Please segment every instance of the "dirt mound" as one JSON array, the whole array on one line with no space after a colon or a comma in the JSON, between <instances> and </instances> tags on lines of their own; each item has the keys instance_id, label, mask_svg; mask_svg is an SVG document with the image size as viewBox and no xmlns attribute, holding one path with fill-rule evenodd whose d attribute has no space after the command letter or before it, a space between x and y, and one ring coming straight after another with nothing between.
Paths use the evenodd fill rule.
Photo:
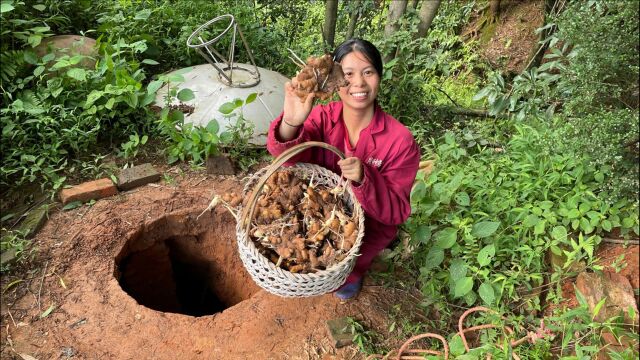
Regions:
<instances>
[{"instance_id":1,"label":"dirt mound","mask_svg":"<svg viewBox=\"0 0 640 360\"><path fill-rule=\"evenodd\" d=\"M39 259L32 272L4 293L2 307L2 358L15 358L17 353L27 354L39 359L67 358L88 359L106 358L111 359L145 358L164 359L242 359L246 358L281 359L363 358L354 347L334 349L324 322L337 317L352 316L382 334L388 327L388 314L395 303L414 301L402 291L367 285L356 301L342 304L331 294L311 298L291 299L276 297L257 287L243 267L235 247L235 219L221 208L196 218L207 206L212 194L241 190L241 183L233 178L211 177L197 174L185 176L174 185L149 185L70 211L54 213L34 240L39 248ZM6 277L2 279L3 290L17 278Z\"/></svg>"}]
</instances>

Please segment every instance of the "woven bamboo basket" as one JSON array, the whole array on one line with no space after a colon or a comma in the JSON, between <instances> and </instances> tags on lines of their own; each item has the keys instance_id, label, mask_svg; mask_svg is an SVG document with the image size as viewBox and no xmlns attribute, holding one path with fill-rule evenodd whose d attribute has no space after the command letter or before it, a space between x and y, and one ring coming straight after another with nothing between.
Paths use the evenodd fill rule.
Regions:
<instances>
[{"instance_id":1,"label":"woven bamboo basket","mask_svg":"<svg viewBox=\"0 0 640 360\"><path fill-rule=\"evenodd\" d=\"M343 200L351 212L358 225L358 235L353 247L348 251L346 257L340 262L324 270L306 274L298 273L293 273L278 267L259 252L249 235L252 229L252 223L257 201L263 186L271 175L288 160L299 153L311 147L321 147L336 153L340 158L344 158L344 154L333 146L320 142L307 142L292 147L281 154L268 166L255 173L249 180L244 189L244 195L248 197L248 201L244 207L240 209L240 216L237 223L236 230L238 249L242 262L252 278L259 286L271 293L285 297L307 297L325 294L333 291L342 285L354 267L364 234L364 213L348 183L343 194ZM312 164L299 163L289 169L301 177L309 178L313 175L314 183L332 188L345 183L340 176L320 166Z\"/></svg>"}]
</instances>

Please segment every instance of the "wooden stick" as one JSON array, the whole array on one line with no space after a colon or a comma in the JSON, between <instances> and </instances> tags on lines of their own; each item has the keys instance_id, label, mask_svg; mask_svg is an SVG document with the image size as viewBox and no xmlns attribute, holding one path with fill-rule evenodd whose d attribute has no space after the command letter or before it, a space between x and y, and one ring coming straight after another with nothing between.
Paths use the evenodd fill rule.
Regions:
<instances>
[{"instance_id":1,"label":"wooden stick","mask_svg":"<svg viewBox=\"0 0 640 360\"><path fill-rule=\"evenodd\" d=\"M44 279L46 275L46 271L48 266L48 260L45 264L44 270L43 273L41 280L40 286L38 292L37 302L40 312L42 312L40 299L41 295L41 290L43 285Z\"/></svg>"},{"instance_id":2,"label":"wooden stick","mask_svg":"<svg viewBox=\"0 0 640 360\"><path fill-rule=\"evenodd\" d=\"M629 239L627 240L623 239L603 238L602 241L603 242L618 244L619 244L640 245L640 239Z\"/></svg>"},{"instance_id":3,"label":"wooden stick","mask_svg":"<svg viewBox=\"0 0 640 360\"><path fill-rule=\"evenodd\" d=\"M304 66L307 64L301 59L300 59L298 55L289 48L286 49L295 57L295 59L300 63L297 63L294 61L295 64L300 66L304 68Z\"/></svg>"},{"instance_id":4,"label":"wooden stick","mask_svg":"<svg viewBox=\"0 0 640 360\"><path fill-rule=\"evenodd\" d=\"M11 313L10 309L7 309L9 315L12 321L15 328L17 328L17 326L13 317Z\"/></svg>"}]
</instances>

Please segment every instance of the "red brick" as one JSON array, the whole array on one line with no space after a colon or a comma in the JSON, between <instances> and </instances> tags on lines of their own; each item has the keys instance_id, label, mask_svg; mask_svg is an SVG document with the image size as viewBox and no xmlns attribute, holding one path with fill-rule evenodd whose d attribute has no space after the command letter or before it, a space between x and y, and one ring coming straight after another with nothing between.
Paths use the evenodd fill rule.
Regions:
<instances>
[{"instance_id":1,"label":"red brick","mask_svg":"<svg viewBox=\"0 0 640 360\"><path fill-rule=\"evenodd\" d=\"M207 173L217 175L235 175L235 168L232 161L228 156L222 155L216 156L211 156L207 159L206 164Z\"/></svg>"},{"instance_id":2,"label":"red brick","mask_svg":"<svg viewBox=\"0 0 640 360\"><path fill-rule=\"evenodd\" d=\"M77 201L86 202L90 200L103 198L117 194L118 192L117 188L111 180L107 178L97 180L83 183L67 189L63 189L60 194L60 198L63 204L66 204L70 202Z\"/></svg>"},{"instance_id":3,"label":"red brick","mask_svg":"<svg viewBox=\"0 0 640 360\"><path fill-rule=\"evenodd\" d=\"M121 171L118 177L118 188L122 191L130 190L136 187L142 186L148 183L159 181L161 179L161 175L149 162L144 164L128 168Z\"/></svg>"}]
</instances>

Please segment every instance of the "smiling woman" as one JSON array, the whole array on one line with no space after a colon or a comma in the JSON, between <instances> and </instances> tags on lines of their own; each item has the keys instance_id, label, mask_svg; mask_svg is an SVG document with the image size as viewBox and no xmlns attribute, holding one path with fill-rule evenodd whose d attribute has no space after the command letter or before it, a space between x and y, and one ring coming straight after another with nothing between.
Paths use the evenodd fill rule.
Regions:
<instances>
[{"instance_id":1,"label":"smiling woman","mask_svg":"<svg viewBox=\"0 0 640 360\"><path fill-rule=\"evenodd\" d=\"M339 95L343 103L343 117L350 120L345 120L345 124L348 128L350 144L352 147L357 143L360 131L368 126L370 120L374 109L373 105L377 96L380 82L380 77L372 64L368 61L363 53L357 52L351 52L344 57L341 62L345 75L345 79L349 81L349 85L339 89Z\"/></svg>"},{"instance_id":2,"label":"smiling woman","mask_svg":"<svg viewBox=\"0 0 640 360\"><path fill-rule=\"evenodd\" d=\"M350 180L352 189L365 212L365 234L360 254L353 271L335 295L344 300L356 297L362 286L362 280L374 257L391 243L397 233L397 226L405 221L410 214L409 194L417 171L420 156L418 147L410 131L394 118L382 111L376 100L379 90L383 66L380 54L376 47L368 41L360 39L350 39L337 47L332 58L341 65L348 84L338 89L339 101L313 107L314 93L302 101L296 95L294 86L289 81L285 86L284 112L272 121L268 135L267 148L275 157L293 145L309 141L320 141L333 145L345 153L346 158L341 160L332 152L318 148L309 149L294 158L290 162L306 162L318 164Z\"/></svg>"}]
</instances>

